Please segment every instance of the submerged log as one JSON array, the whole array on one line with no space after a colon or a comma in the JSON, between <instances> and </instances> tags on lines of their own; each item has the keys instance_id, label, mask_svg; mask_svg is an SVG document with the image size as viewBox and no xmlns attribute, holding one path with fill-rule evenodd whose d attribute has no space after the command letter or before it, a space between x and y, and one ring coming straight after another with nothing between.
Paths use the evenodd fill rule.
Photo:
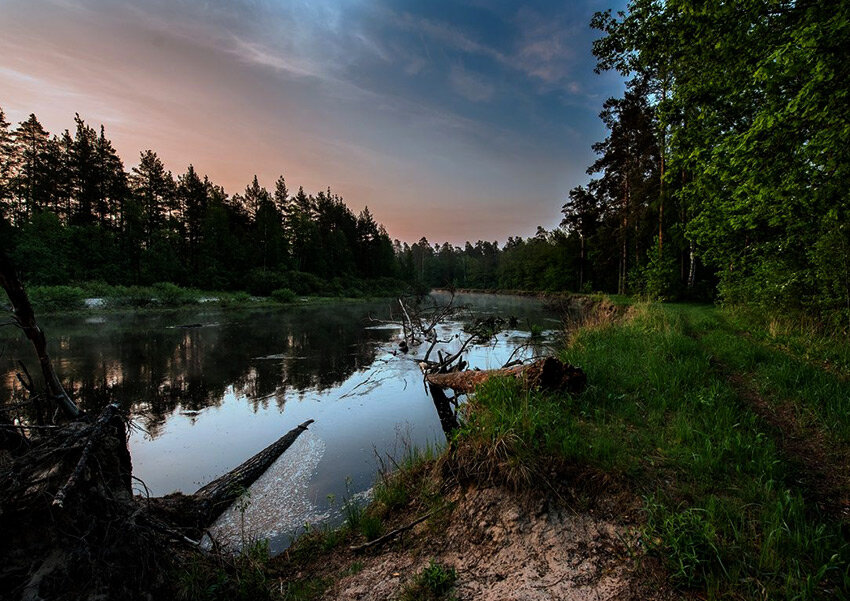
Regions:
<instances>
[{"instance_id":1,"label":"submerged log","mask_svg":"<svg viewBox=\"0 0 850 601\"><path fill-rule=\"evenodd\" d=\"M214 520L275 462L295 441L301 435L314 420L310 419L291 430L279 439L228 473L202 487L192 495L201 507L205 519L209 524Z\"/></svg>"},{"instance_id":2,"label":"submerged log","mask_svg":"<svg viewBox=\"0 0 850 601\"><path fill-rule=\"evenodd\" d=\"M443 389L451 389L457 394L466 394L472 392L477 386L493 377L512 377L521 380L525 388L538 388L550 391L562 391L572 393L577 393L583 390L586 384L586 375L581 369L562 362L553 357L548 357L529 364L493 370L430 374L425 379L430 385Z\"/></svg>"},{"instance_id":3,"label":"submerged log","mask_svg":"<svg viewBox=\"0 0 850 601\"><path fill-rule=\"evenodd\" d=\"M175 493L162 497L149 499L149 505L156 517L188 529L189 535L198 536L235 501L286 451L314 420L311 419L292 429L276 441L226 474L200 488L192 495Z\"/></svg>"}]
</instances>

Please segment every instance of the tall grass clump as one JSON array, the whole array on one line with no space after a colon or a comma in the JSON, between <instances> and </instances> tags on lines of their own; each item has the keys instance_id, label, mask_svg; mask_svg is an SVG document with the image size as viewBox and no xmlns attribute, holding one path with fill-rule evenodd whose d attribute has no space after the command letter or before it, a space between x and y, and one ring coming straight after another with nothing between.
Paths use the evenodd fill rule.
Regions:
<instances>
[{"instance_id":1,"label":"tall grass clump","mask_svg":"<svg viewBox=\"0 0 850 601\"><path fill-rule=\"evenodd\" d=\"M438 450L432 446L416 447L405 443L404 449L399 457L388 455L386 457L378 456L379 464L378 477L373 489L372 502L368 509L369 513L384 518L396 511L415 505L415 509L422 511L429 511L439 508L445 504L434 476L434 471L437 464Z\"/></svg>"},{"instance_id":2,"label":"tall grass clump","mask_svg":"<svg viewBox=\"0 0 850 601\"><path fill-rule=\"evenodd\" d=\"M280 582L268 576L267 567L270 560L269 545L267 540L260 540L244 546L236 556L228 556L223 554L207 555L196 555L187 560L175 573L176 598L181 601L259 601L279 599Z\"/></svg>"},{"instance_id":3,"label":"tall grass clump","mask_svg":"<svg viewBox=\"0 0 850 601\"><path fill-rule=\"evenodd\" d=\"M417 573L410 581L405 584L399 597L399 601L437 601L455 599L450 593L454 588L458 577L455 569L432 559L429 564Z\"/></svg>"}]
</instances>

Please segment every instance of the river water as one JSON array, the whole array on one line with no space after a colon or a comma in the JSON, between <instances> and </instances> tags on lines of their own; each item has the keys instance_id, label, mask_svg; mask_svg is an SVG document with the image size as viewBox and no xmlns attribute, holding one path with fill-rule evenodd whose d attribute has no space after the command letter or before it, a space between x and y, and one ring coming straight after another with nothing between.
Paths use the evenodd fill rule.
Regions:
<instances>
[{"instance_id":1,"label":"river water","mask_svg":"<svg viewBox=\"0 0 850 601\"><path fill-rule=\"evenodd\" d=\"M371 320L398 319L397 303L389 301L346 302L258 309L195 308L170 312L44 317L41 321L57 371L71 394L85 410L96 411L113 401L131 413L133 426L129 442L139 494L157 496L176 491L190 493L233 468L308 418L316 421L229 512L225 512L213 529L216 537L236 547L245 539L269 538L274 552L285 548L306 523L339 523L344 500L366 498L376 476L380 456L401 456L409 447L441 446L446 438L414 357L423 355L425 348L413 349L406 356L398 351L400 328ZM440 337L460 341L464 336L462 328L476 316L518 317L517 328L503 331L489 345L473 347L465 357L472 367L487 369L502 366L518 346L528 342L531 325L544 331L544 336L519 354L527 356L541 354L559 329L559 321L536 300L514 296L458 295L454 303L467 305L470 310L440 325ZM38 365L28 344L13 328L0 329L0 403L23 398L15 374L14 360L23 359L35 376ZM436 302L448 302L448 295L434 294Z\"/></svg>"}]
</instances>

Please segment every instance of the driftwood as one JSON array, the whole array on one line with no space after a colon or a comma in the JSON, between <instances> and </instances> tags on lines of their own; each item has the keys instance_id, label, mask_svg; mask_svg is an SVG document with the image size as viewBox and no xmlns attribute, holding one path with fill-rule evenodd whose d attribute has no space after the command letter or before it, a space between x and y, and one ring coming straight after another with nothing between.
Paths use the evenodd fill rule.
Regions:
<instances>
[{"instance_id":1,"label":"driftwood","mask_svg":"<svg viewBox=\"0 0 850 601\"><path fill-rule=\"evenodd\" d=\"M314 420L311 419L290 430L279 439L226 474L207 484L191 495L176 493L163 497L150 499L151 506L162 519L190 529L190 533L199 535L222 513L289 448Z\"/></svg>"},{"instance_id":2,"label":"driftwood","mask_svg":"<svg viewBox=\"0 0 850 601\"><path fill-rule=\"evenodd\" d=\"M393 530L371 541L358 545L353 545L348 548L354 552L360 552L380 545L392 539L406 531L411 529L415 526L432 516L437 510L433 510L416 519L408 524Z\"/></svg>"},{"instance_id":3,"label":"driftwood","mask_svg":"<svg viewBox=\"0 0 850 601\"><path fill-rule=\"evenodd\" d=\"M82 413L65 391L54 369L46 348L46 339L44 333L37 324L33 310L27 294L17 275L13 265L2 249L0 249L0 285L5 291L12 305L15 322L23 331L34 346L50 396L55 400L68 418L76 418Z\"/></svg>"},{"instance_id":4,"label":"driftwood","mask_svg":"<svg viewBox=\"0 0 850 601\"><path fill-rule=\"evenodd\" d=\"M586 376L581 369L562 362L552 356L528 364L499 369L480 371L464 371L449 373L428 374L424 377L430 385L442 389L451 389L457 394L466 394L472 392L477 386L493 377L513 377L519 379L526 388L538 388L551 391L561 391L573 393L579 393L586 386Z\"/></svg>"},{"instance_id":5,"label":"driftwood","mask_svg":"<svg viewBox=\"0 0 850 601\"><path fill-rule=\"evenodd\" d=\"M59 489L54 498L52 505L63 509L65 500L68 494L79 481L86 468L89 458L103 436L107 432L109 424L116 417L120 416L120 411L118 405L114 404L109 404L101 413L88 434L88 439L86 442L79 459L73 471L63 486Z\"/></svg>"}]
</instances>

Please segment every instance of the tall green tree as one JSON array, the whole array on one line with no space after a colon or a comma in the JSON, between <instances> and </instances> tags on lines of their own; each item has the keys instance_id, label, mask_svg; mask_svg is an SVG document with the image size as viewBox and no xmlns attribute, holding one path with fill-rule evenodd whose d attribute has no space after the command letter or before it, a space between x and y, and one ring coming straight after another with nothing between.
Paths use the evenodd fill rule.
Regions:
<instances>
[{"instance_id":1,"label":"tall green tree","mask_svg":"<svg viewBox=\"0 0 850 601\"><path fill-rule=\"evenodd\" d=\"M202 228L208 205L208 195L209 183L201 180L192 164L190 164L185 174L178 176L176 194L181 213L181 220L185 231L186 253L189 263L193 268L197 266L197 251L201 242Z\"/></svg>"},{"instance_id":2,"label":"tall green tree","mask_svg":"<svg viewBox=\"0 0 850 601\"><path fill-rule=\"evenodd\" d=\"M17 203L13 203L12 217L15 222L23 222L30 218L35 211L50 204L51 197L49 165L50 140L49 135L33 113L29 118L18 126L13 133L14 147L14 163L18 166L12 184Z\"/></svg>"},{"instance_id":3,"label":"tall green tree","mask_svg":"<svg viewBox=\"0 0 850 601\"><path fill-rule=\"evenodd\" d=\"M165 169L164 165L155 152L147 150L141 153L139 165L133 167L130 179L133 190L141 206L146 248L150 249L153 245L157 233L161 231L167 220L172 214L175 208L175 197L176 187L171 173Z\"/></svg>"},{"instance_id":4,"label":"tall green tree","mask_svg":"<svg viewBox=\"0 0 850 601\"><path fill-rule=\"evenodd\" d=\"M6 216L10 213L12 204L15 164L15 150L13 136L10 128L10 124L6 119L2 108L0 108L0 219Z\"/></svg>"}]
</instances>

